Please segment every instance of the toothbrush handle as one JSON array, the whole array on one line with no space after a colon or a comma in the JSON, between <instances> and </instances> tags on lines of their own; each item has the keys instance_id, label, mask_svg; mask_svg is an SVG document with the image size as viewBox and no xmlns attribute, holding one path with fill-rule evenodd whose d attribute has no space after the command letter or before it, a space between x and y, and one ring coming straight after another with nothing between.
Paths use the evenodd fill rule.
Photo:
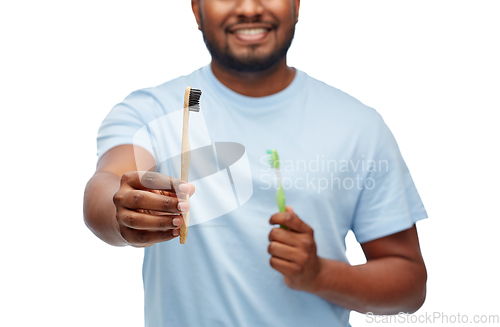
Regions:
<instances>
[{"instance_id":1,"label":"toothbrush handle","mask_svg":"<svg viewBox=\"0 0 500 327\"><path fill-rule=\"evenodd\" d=\"M191 88L187 86L185 93L184 101L183 118L182 142L181 153L181 180L188 182L189 173L191 157L188 125L189 127L189 96ZM189 212L187 212L182 214L183 219L183 223L180 229L180 243L185 244L187 236L189 223ZM189 195L186 195L185 198L189 205Z\"/></svg>"},{"instance_id":2,"label":"toothbrush handle","mask_svg":"<svg viewBox=\"0 0 500 327\"><path fill-rule=\"evenodd\" d=\"M284 190L282 185L280 185L280 187L278 191L276 196L277 202L279 209L280 212L286 212L285 203L285 199ZM284 229L288 229L286 226L282 225L279 226Z\"/></svg>"}]
</instances>

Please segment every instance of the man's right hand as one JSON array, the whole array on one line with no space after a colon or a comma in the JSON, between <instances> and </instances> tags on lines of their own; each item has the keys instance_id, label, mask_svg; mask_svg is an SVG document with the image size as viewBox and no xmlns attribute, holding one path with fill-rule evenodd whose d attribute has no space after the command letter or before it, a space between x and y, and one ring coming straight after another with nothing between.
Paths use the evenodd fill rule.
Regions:
<instances>
[{"instance_id":1,"label":"man's right hand","mask_svg":"<svg viewBox=\"0 0 500 327\"><path fill-rule=\"evenodd\" d=\"M181 213L189 211L189 205L184 199L186 195L191 196L194 192L194 186L181 180L160 173L147 171L131 171L122 175L119 190L113 195L113 201L116 208L116 218L121 236L130 245L136 247L147 247L157 243L170 240L178 236L183 220Z\"/></svg>"}]
</instances>

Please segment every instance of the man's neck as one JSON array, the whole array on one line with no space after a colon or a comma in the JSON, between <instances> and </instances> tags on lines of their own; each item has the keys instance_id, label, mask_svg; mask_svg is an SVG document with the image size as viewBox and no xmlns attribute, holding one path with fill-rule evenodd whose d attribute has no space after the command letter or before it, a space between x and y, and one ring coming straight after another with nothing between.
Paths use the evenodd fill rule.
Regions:
<instances>
[{"instance_id":1,"label":"man's neck","mask_svg":"<svg viewBox=\"0 0 500 327\"><path fill-rule=\"evenodd\" d=\"M211 67L214 75L220 82L230 89L242 95L253 97L261 97L271 95L281 91L287 87L293 80L295 76L295 69L286 65L286 58L284 60L271 69L263 72L253 73L241 73L228 70L217 63L216 61L212 60Z\"/></svg>"}]
</instances>

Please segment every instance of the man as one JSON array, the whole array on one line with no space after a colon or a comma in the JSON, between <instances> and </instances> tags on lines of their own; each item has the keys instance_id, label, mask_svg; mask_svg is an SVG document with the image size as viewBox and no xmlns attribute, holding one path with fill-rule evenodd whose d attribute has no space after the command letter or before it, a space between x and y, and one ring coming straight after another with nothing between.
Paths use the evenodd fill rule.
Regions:
<instances>
[{"instance_id":1,"label":"man","mask_svg":"<svg viewBox=\"0 0 500 327\"><path fill-rule=\"evenodd\" d=\"M287 65L286 54L292 41L299 11L299 0L192 0L193 13L212 57L211 65L159 86L134 92L110 112L99 129L97 170L87 185L84 203L85 223L98 237L112 245L146 247L143 267L146 326L348 326L349 310L387 314L416 311L425 300L426 270L420 251L415 222L427 216L395 140L379 115L350 96L322 83ZM207 196L202 190L169 175L175 170L159 158L173 157L175 144L180 148L180 134L171 132L176 127L174 123L159 124L163 117L171 117L182 108L182 91L189 85L203 90L201 109L211 142L238 142L244 146L252 177L253 195L234 210L190 228L185 246L176 242L182 220L181 213L189 210L192 216L203 217L210 210L224 205L225 198L217 200L202 210L194 205L195 198ZM287 202L286 212L277 213L275 183L263 156L268 148L277 148L283 160L281 167ZM366 264L351 267L345 255L345 237L349 230L353 231L367 258ZM136 137L143 128L148 128L151 139ZM196 139L203 128L190 128L190 135ZM191 208L183 198L185 194L192 196Z\"/></svg>"}]
</instances>

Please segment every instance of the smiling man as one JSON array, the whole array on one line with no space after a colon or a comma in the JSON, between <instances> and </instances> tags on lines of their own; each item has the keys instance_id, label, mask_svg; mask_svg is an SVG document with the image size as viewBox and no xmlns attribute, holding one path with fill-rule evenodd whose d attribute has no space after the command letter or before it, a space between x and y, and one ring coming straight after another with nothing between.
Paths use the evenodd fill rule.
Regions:
<instances>
[{"instance_id":1,"label":"smiling man","mask_svg":"<svg viewBox=\"0 0 500 327\"><path fill-rule=\"evenodd\" d=\"M210 64L190 74L154 87L134 92L108 114L99 129L97 170L86 186L84 205L85 223L98 237L111 245L145 247L143 270L146 326L348 326L349 311L391 314L416 311L426 299L426 269L422 258L415 223L428 217L393 136L378 113L345 93L312 78L303 72L287 65L286 54L292 42L299 12L299 0L192 0L193 12L212 59ZM178 194L204 197L196 192L192 183L185 183L173 177L173 167L154 158L169 146L150 147L149 139L136 138L137 132L146 127L148 131L163 118L181 109L183 90L187 85L202 89L202 111L211 142L237 142L245 147L254 191L249 201L216 218L190 228L188 241L184 246L171 240L177 238L182 220L181 213L190 210L192 216L202 216L208 213L179 199ZM285 212L277 212L274 174L267 163L266 151L269 147L278 149L283 161L282 174L288 206ZM345 236L352 230L368 259L364 265L349 265L346 255ZM161 144L181 144L180 135L172 132L176 127L167 122L160 126L163 132L150 136ZM228 197L210 203L212 207L223 206ZM201 131L191 129L195 140ZM239 185L230 178L236 193ZM269 225L284 225L285 229Z\"/></svg>"},{"instance_id":2,"label":"smiling man","mask_svg":"<svg viewBox=\"0 0 500 327\"><path fill-rule=\"evenodd\" d=\"M298 2L286 1L288 2L272 1L268 2L265 7L251 3L236 4L236 1L210 1L209 5L195 1L192 6L200 29L203 33L204 40L212 56L214 65L219 66L221 70L229 69L234 72L253 73L267 71L280 63L281 68L285 68L284 59L293 39L297 17Z\"/></svg>"}]
</instances>

